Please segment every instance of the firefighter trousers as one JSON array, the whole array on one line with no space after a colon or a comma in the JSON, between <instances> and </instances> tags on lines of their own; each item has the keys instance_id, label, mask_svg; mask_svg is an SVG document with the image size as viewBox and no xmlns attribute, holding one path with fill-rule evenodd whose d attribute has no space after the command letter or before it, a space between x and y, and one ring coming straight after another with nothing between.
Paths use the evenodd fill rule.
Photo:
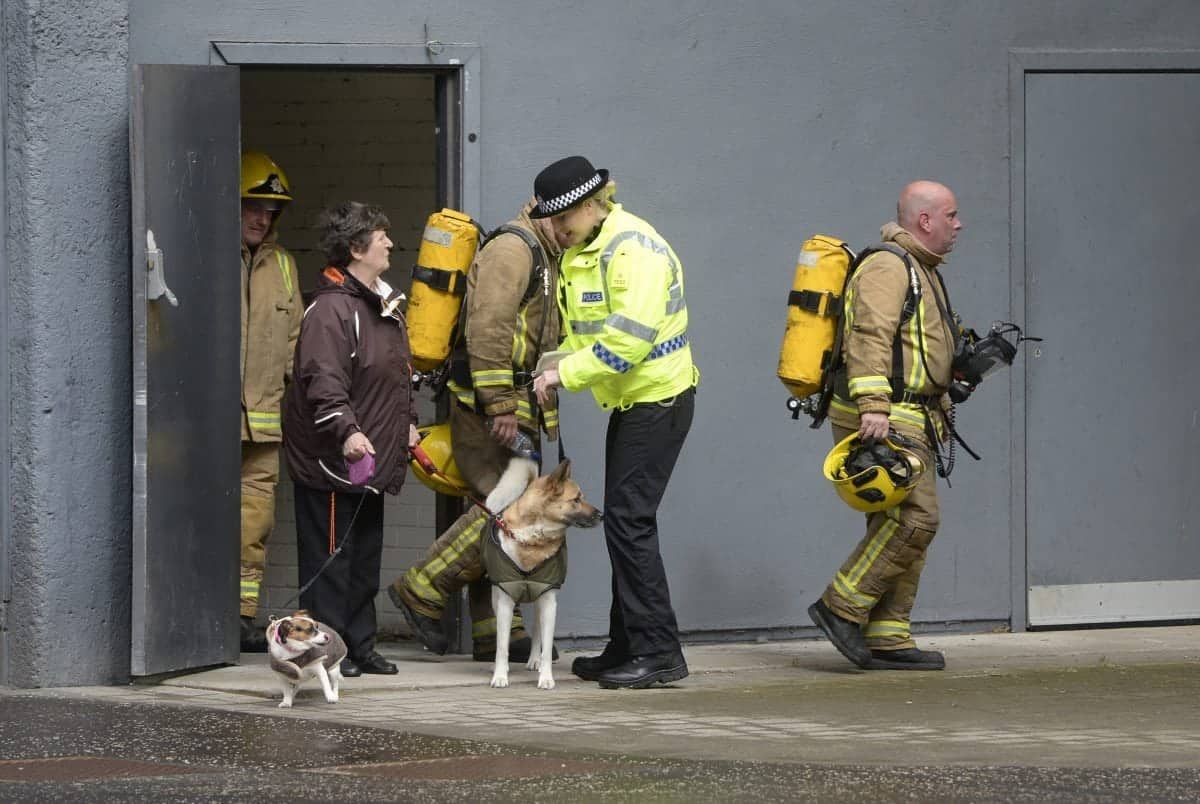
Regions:
<instances>
[{"instance_id":1,"label":"firefighter trousers","mask_svg":"<svg viewBox=\"0 0 1200 804\"><path fill-rule=\"evenodd\" d=\"M491 602L491 584L482 572L480 535L487 515L472 505L454 524L433 543L422 560L393 582L393 587L409 607L424 616L440 619L448 602L465 586L468 591L468 609L472 624L472 640L476 651L494 650L497 624ZM510 456L510 452L491 437L483 417L452 402L449 417L453 455L462 477L482 499L495 488ZM512 637L517 640L526 636L518 608L513 615Z\"/></svg>"},{"instance_id":2,"label":"firefighter trousers","mask_svg":"<svg viewBox=\"0 0 1200 804\"><path fill-rule=\"evenodd\" d=\"M264 443L241 441L241 504L240 599L240 616L254 618L257 613L265 566L266 543L272 530L275 516L275 491L279 476L279 443L272 442Z\"/></svg>"},{"instance_id":3,"label":"firefighter trousers","mask_svg":"<svg viewBox=\"0 0 1200 804\"><path fill-rule=\"evenodd\" d=\"M867 514L866 533L836 574L822 595L822 600L838 616L864 625L864 635L868 648L875 650L896 650L915 647L910 628L910 620L927 551L940 523L936 485L937 475L933 468L932 450L924 433L905 428L904 434L920 445L927 468L916 486L900 505L882 512ZM840 442L854 431L833 425L834 443Z\"/></svg>"}]
</instances>

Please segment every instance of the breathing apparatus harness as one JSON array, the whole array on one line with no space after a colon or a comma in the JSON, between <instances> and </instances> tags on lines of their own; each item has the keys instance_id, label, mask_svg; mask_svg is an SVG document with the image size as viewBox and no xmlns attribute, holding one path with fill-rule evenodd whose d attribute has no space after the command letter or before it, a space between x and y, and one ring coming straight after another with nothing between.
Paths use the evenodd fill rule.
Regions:
<instances>
[{"instance_id":1,"label":"breathing apparatus harness","mask_svg":"<svg viewBox=\"0 0 1200 804\"><path fill-rule=\"evenodd\" d=\"M1025 336L1019 326L1010 322L994 322L986 336L981 336L973 329L962 326L961 318L952 310L947 287L936 267L931 269L939 284L945 297L945 305L937 293L933 293L944 322L950 326L955 346L951 364L952 380L947 392L951 402L946 421L950 439L945 458L930 418L926 415L926 432L934 451L938 476L947 479L947 485L956 460L955 446L960 445L975 460L982 459L962 438L955 427L956 405L966 401L985 377L1012 365L1022 341L1041 341L1041 338ZM918 332L922 342L918 350L927 375L929 370L925 351L923 327L918 317ZM1009 340L1009 336L1014 334L1016 338Z\"/></svg>"},{"instance_id":2,"label":"breathing apparatus harness","mask_svg":"<svg viewBox=\"0 0 1200 804\"><path fill-rule=\"evenodd\" d=\"M960 445L975 460L982 459L962 438L955 427L956 405L966 400L984 378L1013 363L1020 341L1042 339L1024 336L1020 327L1010 322L995 322L985 337L963 326L960 317L953 312L947 287L939 271L934 266L930 270L942 293L933 293L942 321L948 329L954 347L951 384L947 391L951 404L945 416L949 445L944 455L930 415L925 415L925 430L935 458L938 476L948 480L956 461L956 446ZM874 252L887 251L901 258L908 270L909 282L900 316L900 327L915 315L919 342L916 350L927 375L932 376L927 361L921 284L911 257L906 250L892 243L882 243L853 257L845 281L842 299L856 269ZM841 323L836 328L833 345L819 392L805 399L789 398L788 407L795 419L802 411L814 418L811 427L818 428L826 417L836 386L844 386L846 379L841 354L844 333ZM927 409L937 404L940 395L918 395L904 389L899 326L893 344L892 402L918 403Z\"/></svg>"}]
</instances>

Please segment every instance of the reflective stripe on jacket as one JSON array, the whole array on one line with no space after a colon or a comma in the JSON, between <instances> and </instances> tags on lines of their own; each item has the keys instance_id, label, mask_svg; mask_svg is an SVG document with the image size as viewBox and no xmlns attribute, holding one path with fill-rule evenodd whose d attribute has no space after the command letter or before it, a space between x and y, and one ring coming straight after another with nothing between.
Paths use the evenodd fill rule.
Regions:
<instances>
[{"instance_id":1,"label":"reflective stripe on jacket","mask_svg":"<svg viewBox=\"0 0 1200 804\"><path fill-rule=\"evenodd\" d=\"M830 402L830 421L849 429L858 429L860 413L886 413L893 426L924 433L926 407L917 402L892 402L893 392L906 391L919 396L944 396L951 379L953 335L941 311L949 305L935 269L943 259L921 248L912 236L894 223L883 227L884 239L894 242L910 254L920 287L919 302L913 315L901 324L902 310L911 283L910 273L902 258L885 250L870 255L855 272L846 291L843 352L850 399L836 397ZM893 347L898 333L903 374L900 378L893 377ZM942 421L933 422L940 432Z\"/></svg>"},{"instance_id":2,"label":"reflective stripe on jacket","mask_svg":"<svg viewBox=\"0 0 1200 804\"><path fill-rule=\"evenodd\" d=\"M481 249L467 275L467 294L464 303L465 339L473 389L450 380L449 388L462 403L489 416L515 413L522 428L532 433L539 432L538 410L528 376L534 369L539 356L556 348L559 337L559 317L555 298L557 278L554 268L557 252L539 236L528 215L528 207L510 225L529 231L540 244L545 275L528 301L524 300L534 269L533 252L518 234L506 233L498 235ZM552 398L542 409L548 436L557 437L557 403ZM515 383L515 371L525 374L522 383Z\"/></svg>"},{"instance_id":3,"label":"reflective stripe on jacket","mask_svg":"<svg viewBox=\"0 0 1200 804\"><path fill-rule=\"evenodd\" d=\"M286 381L290 381L293 355L302 317L302 305L295 262L291 255L273 240L273 233L257 248L252 257L246 246L242 244L242 296L241 315L242 441L279 442L281 438L281 405Z\"/></svg>"},{"instance_id":4,"label":"reflective stripe on jacket","mask_svg":"<svg viewBox=\"0 0 1200 804\"><path fill-rule=\"evenodd\" d=\"M558 364L563 388L574 391L589 387L600 407L624 409L634 404L668 399L695 385L698 379L688 340L688 316L685 302L682 265L668 243L646 222L614 205L594 240L567 250L562 257L559 297L565 348L572 352Z\"/></svg>"}]
</instances>

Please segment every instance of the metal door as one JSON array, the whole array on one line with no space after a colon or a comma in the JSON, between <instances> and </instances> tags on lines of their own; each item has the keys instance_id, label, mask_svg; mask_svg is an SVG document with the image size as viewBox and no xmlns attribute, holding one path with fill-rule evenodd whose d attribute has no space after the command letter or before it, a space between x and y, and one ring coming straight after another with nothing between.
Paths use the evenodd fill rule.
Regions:
<instances>
[{"instance_id":1,"label":"metal door","mask_svg":"<svg viewBox=\"0 0 1200 804\"><path fill-rule=\"evenodd\" d=\"M132 621L132 673L145 676L238 660L238 575L240 518L239 365L240 345L239 70L234 67L139 65L134 66L130 129L133 233L133 318L134 434Z\"/></svg>"},{"instance_id":2,"label":"metal door","mask_svg":"<svg viewBox=\"0 0 1200 804\"><path fill-rule=\"evenodd\" d=\"M1200 617L1200 326L1200 272L1196 264L1200 176L1200 74L1165 72L1049 72L1025 77L1025 148L1026 316L1028 332L1046 338L1039 357L1029 344L1026 362L1026 467L1028 612L1030 625L1166 620Z\"/></svg>"}]
</instances>

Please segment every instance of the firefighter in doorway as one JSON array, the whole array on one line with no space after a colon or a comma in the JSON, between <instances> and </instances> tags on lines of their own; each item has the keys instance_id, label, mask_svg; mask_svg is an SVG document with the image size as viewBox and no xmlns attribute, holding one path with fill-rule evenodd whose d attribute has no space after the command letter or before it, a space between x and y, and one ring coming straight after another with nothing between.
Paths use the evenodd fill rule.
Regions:
<instances>
[{"instance_id":1,"label":"firefighter in doorway","mask_svg":"<svg viewBox=\"0 0 1200 804\"><path fill-rule=\"evenodd\" d=\"M276 225L283 208L293 199L286 175L268 155L258 152L245 152L241 162L241 367L242 387L241 458L240 644L242 652L266 652L265 632L255 624L265 565L265 546L274 522L274 496L279 474L279 448L282 437L280 408L286 382L291 379L293 351L300 331L302 305L295 260L276 240Z\"/></svg>"}]
</instances>

